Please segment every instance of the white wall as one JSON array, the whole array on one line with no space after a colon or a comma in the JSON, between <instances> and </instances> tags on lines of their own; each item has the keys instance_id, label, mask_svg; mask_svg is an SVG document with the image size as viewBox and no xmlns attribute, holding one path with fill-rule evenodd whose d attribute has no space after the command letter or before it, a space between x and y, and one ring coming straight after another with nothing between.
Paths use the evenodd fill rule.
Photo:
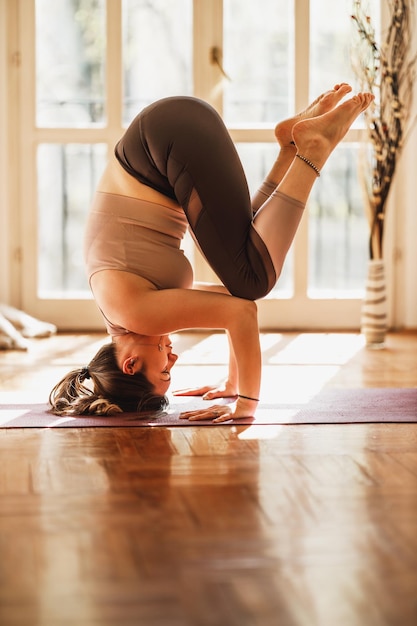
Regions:
<instances>
[{"instance_id":1,"label":"white wall","mask_svg":"<svg viewBox=\"0 0 417 626\"><path fill-rule=\"evenodd\" d=\"M394 296L393 317L394 324L400 327L417 328L417 165L417 125L413 130L401 156L400 164L389 208L395 215L395 247L393 252L394 260L392 291ZM414 116L417 116L417 102L414 102Z\"/></svg>"},{"instance_id":2,"label":"white wall","mask_svg":"<svg viewBox=\"0 0 417 626\"><path fill-rule=\"evenodd\" d=\"M19 108L19 98L18 77L20 64L18 46L18 3L13 0L0 0L0 158L0 301L13 304L19 306L21 296L20 283L20 252L18 235L20 222L19 211L19 187L21 183L18 173L18 148L19 130L17 124Z\"/></svg>"},{"instance_id":3,"label":"white wall","mask_svg":"<svg viewBox=\"0 0 417 626\"><path fill-rule=\"evenodd\" d=\"M392 303L392 320L395 327L417 328L417 164L417 87L416 87L411 118L415 122L408 137L401 155L388 210L394 214L389 216L389 223L392 227L393 233L387 234L393 241L393 263L391 283ZM414 49L417 50L417 5L413 15L414 25L413 31L414 42Z\"/></svg>"},{"instance_id":4,"label":"white wall","mask_svg":"<svg viewBox=\"0 0 417 626\"><path fill-rule=\"evenodd\" d=\"M7 181L6 170L7 172L7 142L3 140L0 143L0 301L8 300L8 252L7 248L8 216ZM7 33L6 4L7 0L0 0L0 136L4 138L7 126L7 108L5 100L5 95L7 92Z\"/></svg>"},{"instance_id":5,"label":"white wall","mask_svg":"<svg viewBox=\"0 0 417 626\"><path fill-rule=\"evenodd\" d=\"M416 123L414 127L413 133L404 156L405 171L407 175L406 205L408 209L407 218L406 235L403 246L406 253L406 275L405 279L406 287L406 292L403 322L406 327L410 327L417 328L417 170L416 166L417 162L417 92L414 99L413 118ZM417 54L417 6L416 4L414 15L414 25L413 30L414 46L414 50Z\"/></svg>"}]
</instances>

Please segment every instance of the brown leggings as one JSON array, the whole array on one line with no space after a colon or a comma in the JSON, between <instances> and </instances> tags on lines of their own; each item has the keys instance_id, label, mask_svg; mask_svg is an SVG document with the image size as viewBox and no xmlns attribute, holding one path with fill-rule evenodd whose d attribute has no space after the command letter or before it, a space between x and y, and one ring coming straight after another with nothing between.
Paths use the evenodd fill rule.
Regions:
<instances>
[{"instance_id":1,"label":"brown leggings","mask_svg":"<svg viewBox=\"0 0 417 626\"><path fill-rule=\"evenodd\" d=\"M254 216L246 178L236 150L222 119L212 107L199 99L188 97L172 97L160 100L145 108L133 121L115 148L115 154L123 168L141 182L174 199L183 207L195 240L206 259L232 295L252 300L256 300L268 294L275 284L303 213L303 204L275 190L273 185L264 184L258 192L257 201L264 196L265 201Z\"/></svg>"}]
</instances>

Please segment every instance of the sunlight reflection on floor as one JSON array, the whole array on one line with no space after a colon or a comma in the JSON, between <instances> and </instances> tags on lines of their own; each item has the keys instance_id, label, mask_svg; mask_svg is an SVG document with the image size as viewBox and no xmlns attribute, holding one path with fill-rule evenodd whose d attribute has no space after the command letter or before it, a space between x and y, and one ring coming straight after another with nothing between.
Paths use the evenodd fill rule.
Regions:
<instances>
[{"instance_id":1,"label":"sunlight reflection on floor","mask_svg":"<svg viewBox=\"0 0 417 626\"><path fill-rule=\"evenodd\" d=\"M364 346L364 339L361 334L349 333L304 333L300 335L283 335L279 333L261 333L261 345L263 357L263 365L261 397L264 402L273 402L294 403L307 402L332 380L337 374L342 366L349 362ZM208 384L218 384L227 376L228 348L226 336L220 332L207 337L195 336L193 344L181 352L181 338L179 334L177 345L180 355L177 365L173 372L173 389Z\"/></svg>"},{"instance_id":2,"label":"sunlight reflection on floor","mask_svg":"<svg viewBox=\"0 0 417 626\"><path fill-rule=\"evenodd\" d=\"M285 410L289 412L288 418L291 422L291 405L297 405L293 412L298 413L300 404L306 404L324 388L331 385L340 370L364 348L365 343L362 335L353 333L305 333L296 335L275 333L261 333L261 344L263 359L261 398L262 403L269 404L286 405ZM196 335L194 345L188 345L186 350L180 353L180 358L173 374L173 389L208 384L219 384L227 376L228 350L227 340L224 334L217 333L201 340ZM254 425L246 428L237 436L242 439L272 439L278 436L283 427L279 425L263 426ZM180 348L181 340L179 335L177 348Z\"/></svg>"},{"instance_id":3,"label":"sunlight reflection on floor","mask_svg":"<svg viewBox=\"0 0 417 626\"><path fill-rule=\"evenodd\" d=\"M341 365L345 364L360 350L365 346L365 340L363 336L359 334L333 333L303 333L296 337L273 357L268 359L268 363L275 363L296 364L298 363L320 365L324 364Z\"/></svg>"}]
</instances>

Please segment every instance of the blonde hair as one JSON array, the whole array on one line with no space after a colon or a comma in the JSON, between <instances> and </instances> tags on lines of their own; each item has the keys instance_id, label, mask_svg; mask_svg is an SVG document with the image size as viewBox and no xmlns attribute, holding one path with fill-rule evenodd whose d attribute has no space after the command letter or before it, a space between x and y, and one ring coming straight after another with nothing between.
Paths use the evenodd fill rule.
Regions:
<instances>
[{"instance_id":1,"label":"blonde hair","mask_svg":"<svg viewBox=\"0 0 417 626\"><path fill-rule=\"evenodd\" d=\"M71 371L58 383L54 387L49 396L49 402L51 406L51 412L59 416L91 414L102 415L110 415L125 412L156 411L166 407L168 402L165 396L156 395L151 384L141 371L133 375L124 374L117 364L115 344L110 343L101 348L86 367L75 369ZM91 385L84 384L86 379L91 379Z\"/></svg>"}]
</instances>

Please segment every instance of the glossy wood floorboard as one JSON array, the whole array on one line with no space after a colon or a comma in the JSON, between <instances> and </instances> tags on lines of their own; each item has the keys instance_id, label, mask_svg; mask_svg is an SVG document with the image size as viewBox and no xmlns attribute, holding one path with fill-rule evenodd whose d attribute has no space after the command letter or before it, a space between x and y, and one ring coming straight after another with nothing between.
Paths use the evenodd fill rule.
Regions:
<instances>
[{"instance_id":1,"label":"glossy wood floorboard","mask_svg":"<svg viewBox=\"0 0 417 626\"><path fill-rule=\"evenodd\" d=\"M417 623L417 424L303 426L56 429L0 429L0 626L413 626ZM265 373L263 392L278 401L291 395L309 398L324 387L417 386L417 334L390 334L385 351L367 351L360 336L339 334L267 334L262 337ZM23 400L44 401L52 385L72 366L85 363L103 340L102 335L63 335L32 343L29 353L0 353L0 402ZM173 386L212 381L224 375L226 360L224 337L187 334L175 337L181 355Z\"/></svg>"}]
</instances>

